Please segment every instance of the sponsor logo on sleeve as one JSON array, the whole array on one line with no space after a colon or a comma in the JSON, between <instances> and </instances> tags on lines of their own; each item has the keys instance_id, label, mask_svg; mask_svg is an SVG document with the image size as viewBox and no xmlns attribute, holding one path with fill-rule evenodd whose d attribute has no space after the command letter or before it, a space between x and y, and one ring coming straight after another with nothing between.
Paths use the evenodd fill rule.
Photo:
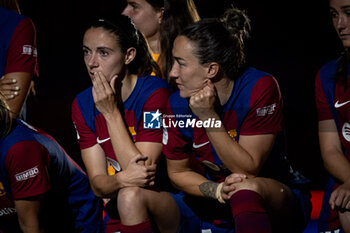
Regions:
<instances>
[{"instance_id":1,"label":"sponsor logo on sleeve","mask_svg":"<svg viewBox=\"0 0 350 233\"><path fill-rule=\"evenodd\" d=\"M35 57L37 57L37 49L31 45L23 45L22 52L22 54L27 55L31 55Z\"/></svg>"},{"instance_id":2,"label":"sponsor logo on sleeve","mask_svg":"<svg viewBox=\"0 0 350 233\"><path fill-rule=\"evenodd\" d=\"M14 208L2 208L4 209L0 209L0 217L3 216L14 214L16 213L16 209Z\"/></svg>"},{"instance_id":3,"label":"sponsor logo on sleeve","mask_svg":"<svg viewBox=\"0 0 350 233\"><path fill-rule=\"evenodd\" d=\"M35 167L29 169L23 172L16 174L15 175L16 181L18 182L22 181L27 180L36 176L39 174L39 169L37 167L39 166L35 166Z\"/></svg>"},{"instance_id":4,"label":"sponsor logo on sleeve","mask_svg":"<svg viewBox=\"0 0 350 233\"><path fill-rule=\"evenodd\" d=\"M257 116L264 116L273 114L275 111L276 105L275 103L261 108L257 108L256 111Z\"/></svg>"}]
</instances>

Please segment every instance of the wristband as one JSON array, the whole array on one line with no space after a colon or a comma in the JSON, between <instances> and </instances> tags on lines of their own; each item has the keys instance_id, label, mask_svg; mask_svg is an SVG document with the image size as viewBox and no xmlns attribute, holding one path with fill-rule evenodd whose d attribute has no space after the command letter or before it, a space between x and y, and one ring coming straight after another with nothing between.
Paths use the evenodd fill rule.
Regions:
<instances>
[{"instance_id":1,"label":"wristband","mask_svg":"<svg viewBox=\"0 0 350 233\"><path fill-rule=\"evenodd\" d=\"M223 204L225 203L224 199L222 197L221 193L223 186L223 182L221 183L217 186L216 193L215 195L218 201Z\"/></svg>"}]
</instances>

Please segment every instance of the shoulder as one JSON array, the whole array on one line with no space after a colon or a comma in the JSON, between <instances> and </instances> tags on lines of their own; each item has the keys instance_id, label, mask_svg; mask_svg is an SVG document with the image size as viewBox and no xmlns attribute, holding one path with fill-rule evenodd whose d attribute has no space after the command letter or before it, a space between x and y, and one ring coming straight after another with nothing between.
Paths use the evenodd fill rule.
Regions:
<instances>
[{"instance_id":1,"label":"shoulder","mask_svg":"<svg viewBox=\"0 0 350 233\"><path fill-rule=\"evenodd\" d=\"M92 92L92 87L90 87L85 90L81 92L78 94L77 95L73 102L77 104L79 108L83 108L83 106L94 104Z\"/></svg>"},{"instance_id":2,"label":"shoulder","mask_svg":"<svg viewBox=\"0 0 350 233\"><path fill-rule=\"evenodd\" d=\"M318 75L321 78L319 79L325 80L325 79L329 80L333 80L338 66L339 59L335 59L331 61L322 66L319 70Z\"/></svg>"}]
</instances>

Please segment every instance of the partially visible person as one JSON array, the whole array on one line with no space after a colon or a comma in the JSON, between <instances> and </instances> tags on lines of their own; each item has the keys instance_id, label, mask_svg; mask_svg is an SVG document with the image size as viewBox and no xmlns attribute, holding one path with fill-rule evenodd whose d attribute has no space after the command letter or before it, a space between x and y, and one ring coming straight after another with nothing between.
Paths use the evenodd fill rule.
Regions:
<instances>
[{"instance_id":1,"label":"partially visible person","mask_svg":"<svg viewBox=\"0 0 350 233\"><path fill-rule=\"evenodd\" d=\"M175 37L179 34L181 30L189 24L198 21L200 18L193 0L167 0L163 1L155 0L127 0L128 3L122 14L129 16L133 21L138 29L144 34L151 49L153 57L159 64L162 72L162 77L170 82L171 81L168 76L172 63L172 47Z\"/></svg>"},{"instance_id":2,"label":"partially visible person","mask_svg":"<svg viewBox=\"0 0 350 233\"><path fill-rule=\"evenodd\" d=\"M321 212L319 219L319 232L350 232L350 136L349 132L350 122L350 86L349 69L350 55L349 51L350 45L350 18L348 12L350 8L350 0L329 0L330 14L332 19L333 25L344 47L344 51L339 58L328 63L321 68L318 73L315 80L316 96L316 103L318 112L319 140L321 152L325 168L331 175L326 187Z\"/></svg>"},{"instance_id":3,"label":"partially visible person","mask_svg":"<svg viewBox=\"0 0 350 233\"><path fill-rule=\"evenodd\" d=\"M0 25L2 25L0 29L0 89L6 98L14 117L19 116L30 89L33 78L38 75L36 40L36 32L35 27L31 19L20 14L17 0L0 0ZM23 113L23 117L25 117L25 113Z\"/></svg>"},{"instance_id":4,"label":"partially visible person","mask_svg":"<svg viewBox=\"0 0 350 233\"><path fill-rule=\"evenodd\" d=\"M94 195L91 189L86 174L71 159L57 142L50 136L41 130L30 125L20 120L16 120L11 116L11 112L2 94L0 97L0 219L0 233L34 233L45 232L56 233L61 232L74 233L78 232L97 233L103 232L102 211L102 206L100 202Z\"/></svg>"},{"instance_id":5,"label":"partially visible person","mask_svg":"<svg viewBox=\"0 0 350 233\"><path fill-rule=\"evenodd\" d=\"M186 27L175 40L173 50L174 63L169 75L174 78L179 90L170 96L168 110L164 116L164 142L163 152L167 158L169 176L174 185L183 192L173 195L181 212L180 232L232 232L239 233L302 232L308 221L311 207L309 191L304 187L306 180L292 169L285 157L282 134L282 99L277 81L269 74L245 65L244 40L249 34L250 28L249 17L242 11L235 8L229 8L221 19L203 19Z\"/></svg>"},{"instance_id":6,"label":"partially visible person","mask_svg":"<svg viewBox=\"0 0 350 233\"><path fill-rule=\"evenodd\" d=\"M161 47L158 63L160 65L163 77L170 83L172 84L172 87L176 87L176 85L172 83L169 75L173 62L173 58L172 53L173 43L177 35L188 25L194 22L199 21L200 18L193 0L164 0L164 11L160 28L160 35L159 37L160 49Z\"/></svg>"},{"instance_id":7,"label":"partially visible person","mask_svg":"<svg viewBox=\"0 0 350 233\"><path fill-rule=\"evenodd\" d=\"M160 27L164 11L164 0L127 0L127 7L123 10L122 14L127 16L131 18L136 27L145 37L151 49L154 59L157 61L161 51L159 38L160 36Z\"/></svg>"},{"instance_id":8,"label":"partially visible person","mask_svg":"<svg viewBox=\"0 0 350 233\"><path fill-rule=\"evenodd\" d=\"M157 181L156 173L161 156L162 144L162 131L159 118L165 108L170 92L168 84L161 78L150 75L153 70L158 74L159 68L149 52L147 44L143 36L135 27L129 17L121 15L96 20L85 32L83 42L84 61L93 86L78 94L72 105L72 118L77 130L81 153L95 195L105 200L107 216L107 232L153 232L158 230L162 232L175 232L179 221L178 209L175 202L169 193L164 191Z\"/></svg>"}]
</instances>

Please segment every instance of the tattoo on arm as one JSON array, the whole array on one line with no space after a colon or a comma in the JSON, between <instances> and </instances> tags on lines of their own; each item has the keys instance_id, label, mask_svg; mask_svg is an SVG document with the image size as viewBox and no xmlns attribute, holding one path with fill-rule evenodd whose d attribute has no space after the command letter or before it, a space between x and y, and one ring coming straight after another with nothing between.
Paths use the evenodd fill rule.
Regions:
<instances>
[{"instance_id":1,"label":"tattoo on arm","mask_svg":"<svg viewBox=\"0 0 350 233\"><path fill-rule=\"evenodd\" d=\"M205 182L201 184L200 183L199 188L202 194L206 197L207 197L211 198L216 199L216 188L217 190L218 183L212 182Z\"/></svg>"}]
</instances>

